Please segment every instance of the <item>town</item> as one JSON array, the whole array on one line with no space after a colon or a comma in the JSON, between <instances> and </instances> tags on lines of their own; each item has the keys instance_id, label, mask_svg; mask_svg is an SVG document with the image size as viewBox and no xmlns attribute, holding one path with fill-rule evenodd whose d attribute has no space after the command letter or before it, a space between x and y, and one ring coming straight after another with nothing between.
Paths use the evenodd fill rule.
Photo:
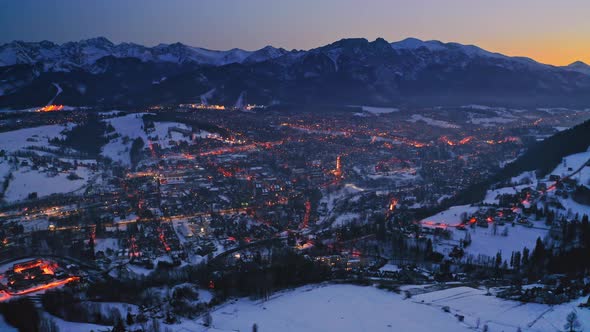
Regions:
<instances>
[{"instance_id":1,"label":"town","mask_svg":"<svg viewBox=\"0 0 590 332\"><path fill-rule=\"evenodd\" d=\"M589 112L564 109L513 110L478 105L414 110L358 106L322 110L255 106L231 108L201 104L160 105L143 110L124 111L56 106L0 114L1 228L0 260L5 267L2 301L48 289L71 288L75 296L97 296L105 301L135 303L131 310L87 322L115 326L116 317L129 315L127 325L152 324L153 317L173 326L186 318L207 314L208 308L231 296L250 293L267 298L272 291L296 284L338 279L359 282L370 279L394 290L403 284L472 281L474 274L496 287L512 286L517 276L521 283L526 263L540 238L557 255L585 240L569 234L566 225L587 223L587 202L588 168L588 153L564 159L557 171L539 179L531 171L488 191L484 200L476 204L452 206L455 195L489 178L518 157L532 144L589 119ZM162 303L156 295L135 299L120 288L140 281L156 285L191 280L201 283L200 289L173 289L204 299L176 305ZM264 283L267 268L303 264L307 275ZM531 294L515 288L497 296L549 304L544 295L557 293L555 286ZM590 290L583 281L557 300L553 296L550 303L562 303ZM42 304L50 313L56 300L45 299ZM546 285L561 285L553 275ZM104 290L114 280L121 284Z\"/></svg>"}]
</instances>

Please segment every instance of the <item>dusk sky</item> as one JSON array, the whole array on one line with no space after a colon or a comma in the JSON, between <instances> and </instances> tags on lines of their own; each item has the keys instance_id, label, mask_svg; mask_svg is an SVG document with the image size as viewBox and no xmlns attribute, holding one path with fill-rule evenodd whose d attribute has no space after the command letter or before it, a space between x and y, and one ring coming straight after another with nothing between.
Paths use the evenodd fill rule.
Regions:
<instances>
[{"instance_id":1,"label":"dusk sky","mask_svg":"<svg viewBox=\"0 0 590 332\"><path fill-rule=\"evenodd\" d=\"M379 37L394 41L410 37L475 44L485 49L510 55L527 56L544 63L564 65L580 59L590 64L590 0L501 0L489 1L467 0L258 0L103 0L99 1L61 0L0 0L0 43L17 39L29 41L50 40L58 43L100 36L104 36L115 42L129 41L147 45L176 42L213 49L228 49L236 47L250 50L269 45L291 49L307 49L323 45L342 38L363 37L372 40Z\"/></svg>"}]
</instances>

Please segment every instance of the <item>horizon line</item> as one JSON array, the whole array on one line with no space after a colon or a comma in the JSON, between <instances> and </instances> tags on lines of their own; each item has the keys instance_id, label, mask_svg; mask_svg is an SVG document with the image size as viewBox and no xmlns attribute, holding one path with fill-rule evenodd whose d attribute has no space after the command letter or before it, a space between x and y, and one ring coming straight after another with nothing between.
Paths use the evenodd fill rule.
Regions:
<instances>
[{"instance_id":1,"label":"horizon line","mask_svg":"<svg viewBox=\"0 0 590 332\"><path fill-rule=\"evenodd\" d=\"M567 67L576 63L588 64L582 60L575 60L565 65L552 64L539 61L532 57L524 55L510 55L503 53L489 50L482 47L477 44L464 44L460 42L450 41L444 41L436 39L423 39L415 37L408 37L395 41L390 41L383 37L377 37L372 41L368 38L364 37L349 37L341 38L325 44L306 49L289 48L268 44L260 48L254 49L247 49L236 47L225 49L218 49L192 45L179 41L167 43L162 42L155 44L144 44L131 41L115 41L104 36L94 36L96 37L83 38L76 40L72 40L61 42L56 42L48 39L44 39L33 41L29 40L15 39L1 43L0 47L16 42L33 43L49 42L61 46L68 43L73 43L103 38L115 45L128 44L132 44L152 48L165 45L181 44L190 47L216 52L224 52L234 50L240 50L250 52L254 52L269 47L286 50L290 52L298 51L299 52L306 52L344 40L359 39L363 39L369 42L375 42L377 40L382 39L391 44L403 42L409 39L413 39L424 43L433 42L437 42L444 45L453 44L457 44L463 46L473 46L490 53L497 54L511 58L522 58L529 59L539 64L556 67Z\"/></svg>"}]
</instances>

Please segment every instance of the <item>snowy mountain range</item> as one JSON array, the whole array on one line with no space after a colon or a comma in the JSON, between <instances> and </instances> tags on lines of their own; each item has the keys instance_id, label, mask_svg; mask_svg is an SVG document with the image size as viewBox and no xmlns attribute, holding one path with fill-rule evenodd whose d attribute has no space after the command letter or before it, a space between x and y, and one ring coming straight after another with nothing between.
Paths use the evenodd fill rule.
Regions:
<instances>
[{"instance_id":1,"label":"snowy mountain range","mask_svg":"<svg viewBox=\"0 0 590 332\"><path fill-rule=\"evenodd\" d=\"M167 44L160 44L154 47L148 47L132 43L115 44L103 37L99 37L75 42L70 42L59 45L48 41L32 42L15 41L0 46L0 66L8 66L18 64L31 64L42 63L46 71L67 71L76 67L87 68L93 65L100 59L107 56L111 56L119 58L136 58L146 62L162 62L181 63L192 62L197 64L218 66L232 63L253 62L263 61L284 55L287 51L283 49L279 49L268 46L257 51L247 51L239 49L233 49L226 51L218 51L188 46L181 43Z\"/></svg>"},{"instance_id":2,"label":"snowy mountain range","mask_svg":"<svg viewBox=\"0 0 590 332\"><path fill-rule=\"evenodd\" d=\"M14 41L0 46L0 107L19 107L44 105L56 95L56 85L63 89L54 102L71 105L107 105L134 106L158 103L199 102L205 94L207 102L231 105L245 98L247 103L270 104L369 104L373 105L495 103L531 104L564 106L590 103L590 67L580 61L564 67L542 64L528 58L507 56L487 51L475 46L410 38L391 43L381 38L371 41L360 38L340 40L328 45L305 51L288 50L268 46L256 51L236 49L217 51L174 43L150 47L129 43L115 44L101 37L58 45L49 41L35 42Z\"/></svg>"}]
</instances>

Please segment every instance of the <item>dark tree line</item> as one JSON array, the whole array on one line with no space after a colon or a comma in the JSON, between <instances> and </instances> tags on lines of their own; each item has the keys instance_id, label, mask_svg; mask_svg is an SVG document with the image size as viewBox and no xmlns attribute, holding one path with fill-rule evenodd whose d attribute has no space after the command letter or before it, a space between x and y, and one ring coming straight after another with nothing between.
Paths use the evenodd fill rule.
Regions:
<instances>
[{"instance_id":1,"label":"dark tree line","mask_svg":"<svg viewBox=\"0 0 590 332\"><path fill-rule=\"evenodd\" d=\"M264 297L277 290L328 280L332 276L329 267L293 252L289 249L274 248L270 264L261 264L255 261L251 262L239 262L235 268L226 268L222 271L218 271L215 267L206 265L188 266L176 269L157 269L151 274L143 278L129 280L115 279L107 279L91 284L87 291L88 298L94 300L131 303L140 305L138 294L148 288L191 283L203 288L210 288L223 298L229 296L247 296ZM185 295L177 294L179 300Z\"/></svg>"},{"instance_id":2,"label":"dark tree line","mask_svg":"<svg viewBox=\"0 0 590 332\"><path fill-rule=\"evenodd\" d=\"M68 288L60 290L54 290L46 292L42 297L42 304L44 309L49 313L68 321L84 323L92 323L102 325L108 325L113 326L123 321L122 315L118 309L112 307L110 311L102 311L99 303L91 303L82 301Z\"/></svg>"},{"instance_id":3,"label":"dark tree line","mask_svg":"<svg viewBox=\"0 0 590 332\"><path fill-rule=\"evenodd\" d=\"M553 246L548 248L541 239L537 239L535 247L531 252L526 248L522 252L513 252L510 259L510 266L515 270L532 280L540 279L549 274L565 274L571 276L587 275L590 271L590 225L587 215L583 215L581 221L576 220L568 222L564 220L559 221L561 229L560 239L554 242Z\"/></svg>"},{"instance_id":4,"label":"dark tree line","mask_svg":"<svg viewBox=\"0 0 590 332\"><path fill-rule=\"evenodd\" d=\"M130 151L130 159L132 167L134 169L142 158L142 151L145 145L144 141L141 137L137 137L137 138L133 140Z\"/></svg>"},{"instance_id":5,"label":"dark tree line","mask_svg":"<svg viewBox=\"0 0 590 332\"><path fill-rule=\"evenodd\" d=\"M590 189L589 189L585 186L577 186L572 196L573 199L577 202L584 205L590 205Z\"/></svg>"},{"instance_id":6,"label":"dark tree line","mask_svg":"<svg viewBox=\"0 0 590 332\"><path fill-rule=\"evenodd\" d=\"M25 297L16 299L5 302L0 302L0 314L2 314L5 322L22 332L59 332L59 329L52 319L43 317L39 312L30 298Z\"/></svg>"},{"instance_id":7,"label":"dark tree line","mask_svg":"<svg viewBox=\"0 0 590 332\"><path fill-rule=\"evenodd\" d=\"M99 156L102 146L106 144L108 140L105 135L115 129L111 126L100 120L97 115L93 113L89 113L86 120L82 123L69 130L64 133L65 137L64 139L54 138L51 143L75 149L91 156Z\"/></svg>"},{"instance_id":8,"label":"dark tree line","mask_svg":"<svg viewBox=\"0 0 590 332\"><path fill-rule=\"evenodd\" d=\"M288 250L284 250L279 249L273 252L272 263L270 266L261 266L253 262L241 264L238 268L232 271L226 271L214 274L212 280L214 283L215 291L223 298L231 296L251 296L257 298L268 298L272 292L282 289L325 281L331 279L331 271L329 267L323 264L316 262L309 258L299 255Z\"/></svg>"}]
</instances>

